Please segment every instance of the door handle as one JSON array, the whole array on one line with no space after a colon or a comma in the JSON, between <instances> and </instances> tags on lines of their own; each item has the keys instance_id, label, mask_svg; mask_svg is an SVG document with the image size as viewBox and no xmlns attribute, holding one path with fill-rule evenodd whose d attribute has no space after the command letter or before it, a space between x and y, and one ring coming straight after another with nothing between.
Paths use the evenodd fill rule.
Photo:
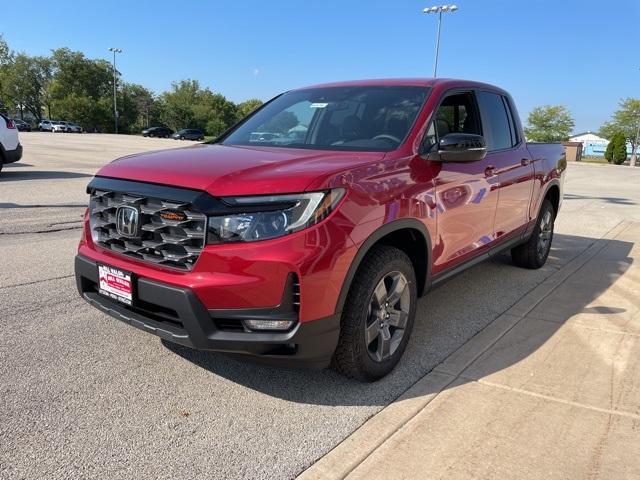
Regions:
<instances>
[{"instance_id":1,"label":"door handle","mask_svg":"<svg viewBox=\"0 0 640 480\"><path fill-rule=\"evenodd\" d=\"M488 166L485 168L484 175L487 178L492 177L496 175L494 166Z\"/></svg>"},{"instance_id":2,"label":"door handle","mask_svg":"<svg viewBox=\"0 0 640 480\"><path fill-rule=\"evenodd\" d=\"M531 164L531 159L526 158L522 158L524 159L521 159L521 165L523 166L527 166Z\"/></svg>"}]
</instances>

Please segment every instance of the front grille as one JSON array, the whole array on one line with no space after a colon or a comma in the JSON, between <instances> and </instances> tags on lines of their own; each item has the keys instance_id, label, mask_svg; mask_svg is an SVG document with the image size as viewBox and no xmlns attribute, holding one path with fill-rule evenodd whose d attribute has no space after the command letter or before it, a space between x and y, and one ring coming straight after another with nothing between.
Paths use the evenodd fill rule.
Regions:
<instances>
[{"instance_id":1,"label":"front grille","mask_svg":"<svg viewBox=\"0 0 640 480\"><path fill-rule=\"evenodd\" d=\"M191 271L205 244L206 236L206 216L191 209L191 204L145 196L119 192L118 191L92 190L90 204L90 225L94 242L105 248L130 257L160 265ZM132 206L139 210L139 234L134 239L121 235L116 228L116 213L119 206ZM166 218L161 217L163 212Z\"/></svg>"}]
</instances>

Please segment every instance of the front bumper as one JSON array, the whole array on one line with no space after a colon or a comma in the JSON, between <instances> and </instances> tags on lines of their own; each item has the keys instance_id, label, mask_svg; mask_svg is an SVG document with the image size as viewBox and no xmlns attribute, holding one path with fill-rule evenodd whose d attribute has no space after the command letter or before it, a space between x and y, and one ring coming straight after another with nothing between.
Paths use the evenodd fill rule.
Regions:
<instances>
[{"instance_id":1,"label":"front bumper","mask_svg":"<svg viewBox=\"0 0 640 480\"><path fill-rule=\"evenodd\" d=\"M215 318L223 317L237 320L246 314L248 318L256 318L248 310L208 311L191 290L140 277L134 278L134 290L137 302L132 308L97 294L98 272L96 262L78 254L75 261L76 282L80 295L93 306L124 322L165 339L191 348L249 355L268 363L290 366L321 368L328 366L338 341L340 321L340 314L312 321L299 322L288 332L261 332L231 331L220 328Z\"/></svg>"}]
</instances>

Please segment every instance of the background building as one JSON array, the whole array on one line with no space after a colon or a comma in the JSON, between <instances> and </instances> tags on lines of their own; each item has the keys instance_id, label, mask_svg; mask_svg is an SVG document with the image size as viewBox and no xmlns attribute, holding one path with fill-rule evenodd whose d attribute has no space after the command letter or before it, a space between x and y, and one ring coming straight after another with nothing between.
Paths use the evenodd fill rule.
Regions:
<instances>
[{"instance_id":1,"label":"background building","mask_svg":"<svg viewBox=\"0 0 640 480\"><path fill-rule=\"evenodd\" d=\"M579 142L583 144L582 155L589 156L604 156L609 140L599 136L591 131L580 133L569 138L569 142Z\"/></svg>"},{"instance_id":2,"label":"background building","mask_svg":"<svg viewBox=\"0 0 640 480\"><path fill-rule=\"evenodd\" d=\"M610 141L592 132L588 131L573 136L569 138L568 142L579 142L583 144L582 153L583 156L599 156L603 157ZM632 152L632 147L630 143L627 143L627 156L629 157Z\"/></svg>"}]
</instances>

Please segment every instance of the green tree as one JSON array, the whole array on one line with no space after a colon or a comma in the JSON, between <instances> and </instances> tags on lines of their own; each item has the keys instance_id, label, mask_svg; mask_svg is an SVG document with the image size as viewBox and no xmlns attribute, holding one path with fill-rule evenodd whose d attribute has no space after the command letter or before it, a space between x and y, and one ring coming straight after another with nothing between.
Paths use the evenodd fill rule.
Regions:
<instances>
[{"instance_id":1,"label":"green tree","mask_svg":"<svg viewBox=\"0 0 640 480\"><path fill-rule=\"evenodd\" d=\"M618 132L613 134L605 152L605 157L609 163L613 163L617 165L624 163L627 157L627 141L624 132Z\"/></svg>"},{"instance_id":2,"label":"green tree","mask_svg":"<svg viewBox=\"0 0 640 480\"><path fill-rule=\"evenodd\" d=\"M600 130L600 135L613 141L613 135L619 132L624 134L626 141L631 144L633 153L637 152L638 146L638 133L640 125L640 99L632 98L627 98L620 101L618 110L615 111L611 119L602 126Z\"/></svg>"},{"instance_id":3,"label":"green tree","mask_svg":"<svg viewBox=\"0 0 640 480\"><path fill-rule=\"evenodd\" d=\"M574 120L570 112L564 106L558 105L545 105L547 106L537 107L532 110L528 117L525 133L528 140L539 142L555 142L564 141L568 139L575 125Z\"/></svg>"},{"instance_id":4,"label":"green tree","mask_svg":"<svg viewBox=\"0 0 640 480\"><path fill-rule=\"evenodd\" d=\"M5 77L6 85L4 89L6 93L13 111L19 111L22 119L26 110L37 119L41 119L46 100L46 93L52 78L52 65L49 58L38 56L33 57L20 53L14 56L5 71Z\"/></svg>"},{"instance_id":5,"label":"green tree","mask_svg":"<svg viewBox=\"0 0 640 480\"><path fill-rule=\"evenodd\" d=\"M128 83L123 83L120 89L118 102L118 106L120 111L119 124L119 131L123 133L136 133L149 126L151 122L155 122L158 115L158 111L155 98L152 92L143 86L138 84Z\"/></svg>"},{"instance_id":6,"label":"green tree","mask_svg":"<svg viewBox=\"0 0 640 480\"><path fill-rule=\"evenodd\" d=\"M614 162L613 161L613 157L614 141L617 135L618 134L614 134L614 136L610 139L608 144L607 145L604 156L606 160L610 163Z\"/></svg>"},{"instance_id":7,"label":"green tree","mask_svg":"<svg viewBox=\"0 0 640 480\"><path fill-rule=\"evenodd\" d=\"M0 112L5 112L9 109L6 88L8 84L7 79L8 73L8 69L13 57L13 54L10 49L9 46L0 33Z\"/></svg>"},{"instance_id":8,"label":"green tree","mask_svg":"<svg viewBox=\"0 0 640 480\"><path fill-rule=\"evenodd\" d=\"M233 124L236 118L236 106L222 95L212 92L209 88L201 89L198 81L189 79L173 82L171 92L165 92L159 97L160 109L160 121L175 130L183 128L198 128L204 131L209 135L217 135Z\"/></svg>"},{"instance_id":9,"label":"green tree","mask_svg":"<svg viewBox=\"0 0 640 480\"><path fill-rule=\"evenodd\" d=\"M88 59L80 52L74 52L65 47L52 51L52 57L54 76L48 89L51 105L48 113L57 117L77 122L89 131L98 130L113 131L112 92L113 83L112 68L109 62L100 59L96 60Z\"/></svg>"},{"instance_id":10,"label":"green tree","mask_svg":"<svg viewBox=\"0 0 640 480\"><path fill-rule=\"evenodd\" d=\"M619 133L617 142L614 146L613 151L613 162L618 165L622 164L626 161L627 157L627 141L626 137L624 133Z\"/></svg>"},{"instance_id":11,"label":"green tree","mask_svg":"<svg viewBox=\"0 0 640 480\"><path fill-rule=\"evenodd\" d=\"M249 99L237 105L237 121L240 121L259 107L264 103L258 99Z\"/></svg>"}]
</instances>

